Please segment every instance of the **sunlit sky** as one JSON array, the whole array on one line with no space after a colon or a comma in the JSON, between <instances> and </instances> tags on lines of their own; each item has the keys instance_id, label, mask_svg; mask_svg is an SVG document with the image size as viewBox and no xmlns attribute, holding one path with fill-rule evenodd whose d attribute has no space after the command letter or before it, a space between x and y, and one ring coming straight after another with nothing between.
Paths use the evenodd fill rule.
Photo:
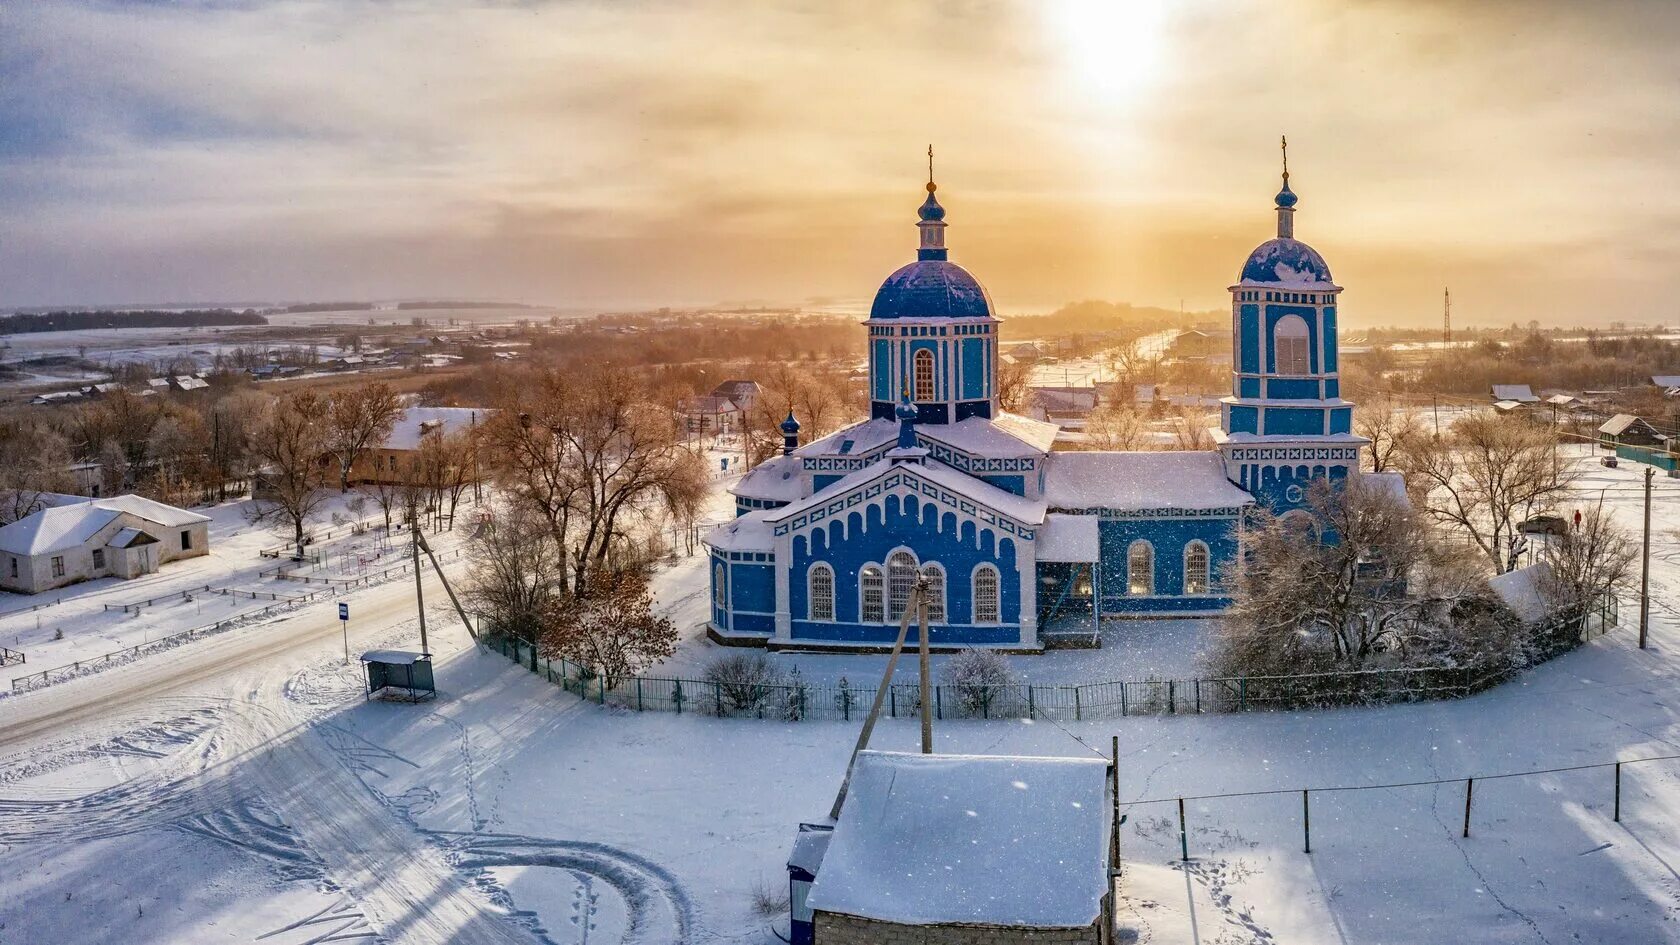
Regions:
<instances>
[{"instance_id":1,"label":"sunlit sky","mask_svg":"<svg viewBox=\"0 0 1680 945\"><path fill-rule=\"evenodd\" d=\"M913 257L927 143L932 142L953 257L986 283L1005 316L1085 297L1191 309L1220 307L1248 249L1273 233L1279 134L1288 134L1298 234L1328 257L1353 323L1438 323L1442 286L1453 287L1456 323L1674 321L1680 271L1680 3L1025 0L1018 2L516 2L325 0L34 0L0 4L0 305L449 297L502 299L594 309L749 302L866 301L887 272Z\"/></svg>"}]
</instances>

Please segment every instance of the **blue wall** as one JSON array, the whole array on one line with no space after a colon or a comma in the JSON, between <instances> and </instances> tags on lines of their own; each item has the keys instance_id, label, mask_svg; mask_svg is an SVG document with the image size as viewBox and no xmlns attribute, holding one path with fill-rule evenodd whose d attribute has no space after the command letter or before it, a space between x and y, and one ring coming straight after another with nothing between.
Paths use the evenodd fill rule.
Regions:
<instances>
[{"instance_id":1,"label":"blue wall","mask_svg":"<svg viewBox=\"0 0 1680 945\"><path fill-rule=\"evenodd\" d=\"M1228 432L1254 434L1258 432L1258 408L1251 406L1232 405L1229 410Z\"/></svg>"},{"instance_id":2,"label":"blue wall","mask_svg":"<svg viewBox=\"0 0 1680 945\"><path fill-rule=\"evenodd\" d=\"M1239 370L1245 373L1259 373L1260 358L1259 307L1253 304L1243 304L1239 310L1239 341L1240 345Z\"/></svg>"},{"instance_id":3,"label":"blue wall","mask_svg":"<svg viewBox=\"0 0 1680 945\"><path fill-rule=\"evenodd\" d=\"M891 643L897 635L897 624L861 624L858 574L864 563L882 564L896 547L912 547L921 564L939 563L946 571L947 623L931 627L930 641L945 645L1019 642L1020 598L1014 539L1005 537L993 555L994 531L967 520L959 527L956 514L912 497L887 496L847 515L845 521L835 520L793 539L790 578L790 604L793 637L798 640ZM971 577L974 566L987 561L999 569L1001 624L972 626ZM835 621L808 621L807 580L810 565L818 561L828 562L835 571Z\"/></svg>"},{"instance_id":4,"label":"blue wall","mask_svg":"<svg viewBox=\"0 0 1680 945\"><path fill-rule=\"evenodd\" d=\"M963 399L978 399L988 396L986 389L985 341L979 338L964 338L962 342L962 370L963 376L962 395Z\"/></svg>"},{"instance_id":5,"label":"blue wall","mask_svg":"<svg viewBox=\"0 0 1680 945\"><path fill-rule=\"evenodd\" d=\"M1324 433L1324 411L1317 409L1279 408L1269 408L1266 412L1264 433L1270 435L1319 435Z\"/></svg>"},{"instance_id":6,"label":"blue wall","mask_svg":"<svg viewBox=\"0 0 1680 945\"><path fill-rule=\"evenodd\" d=\"M1287 305L1266 305L1265 324L1265 336L1268 341L1265 360L1267 373L1276 373L1275 354L1270 341L1278 321L1291 314L1300 316L1306 323L1308 329L1310 360L1310 373L1320 373L1318 312L1316 308L1309 306Z\"/></svg>"},{"instance_id":7,"label":"blue wall","mask_svg":"<svg viewBox=\"0 0 1680 945\"><path fill-rule=\"evenodd\" d=\"M1183 596L1183 562L1185 547L1193 540L1200 540L1209 547L1211 589L1217 593L1221 568L1237 555L1236 518L1136 519L1104 519L1099 524L1100 557L1098 583L1102 593L1102 610L1105 615L1123 613L1165 613L1225 609L1229 604L1228 596ZM1128 551L1133 540L1147 539L1154 547L1154 596L1128 596Z\"/></svg>"}]
</instances>

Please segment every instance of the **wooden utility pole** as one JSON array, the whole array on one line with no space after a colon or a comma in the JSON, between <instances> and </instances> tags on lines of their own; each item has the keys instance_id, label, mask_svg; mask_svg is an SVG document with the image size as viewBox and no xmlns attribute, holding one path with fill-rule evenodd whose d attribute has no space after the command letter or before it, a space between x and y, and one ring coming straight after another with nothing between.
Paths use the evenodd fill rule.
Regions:
<instances>
[{"instance_id":1,"label":"wooden utility pole","mask_svg":"<svg viewBox=\"0 0 1680 945\"><path fill-rule=\"evenodd\" d=\"M1645 469L1642 552L1639 639L1639 648L1645 649L1647 644L1649 605L1649 571L1652 493L1654 474L1654 468L1648 465Z\"/></svg>"},{"instance_id":2,"label":"wooden utility pole","mask_svg":"<svg viewBox=\"0 0 1680 945\"><path fill-rule=\"evenodd\" d=\"M858 753L867 747L880 710L888 695L897 661L901 654L915 608L919 606L922 592L920 581L912 590L901 618L899 630L871 708L853 750L841 785L831 809L830 820L838 820L849 788L849 784Z\"/></svg>"},{"instance_id":3,"label":"wooden utility pole","mask_svg":"<svg viewBox=\"0 0 1680 945\"><path fill-rule=\"evenodd\" d=\"M421 652L429 655L425 609L422 586L422 575L420 567L418 534L419 522L417 511L411 511L410 517L412 566L415 580L415 587L419 625Z\"/></svg>"},{"instance_id":4,"label":"wooden utility pole","mask_svg":"<svg viewBox=\"0 0 1680 945\"><path fill-rule=\"evenodd\" d=\"M921 746L921 754L932 754L932 703L934 696L930 683L930 664L927 595L925 589L926 577L918 577L913 593L919 626L919 663Z\"/></svg>"}]
</instances>

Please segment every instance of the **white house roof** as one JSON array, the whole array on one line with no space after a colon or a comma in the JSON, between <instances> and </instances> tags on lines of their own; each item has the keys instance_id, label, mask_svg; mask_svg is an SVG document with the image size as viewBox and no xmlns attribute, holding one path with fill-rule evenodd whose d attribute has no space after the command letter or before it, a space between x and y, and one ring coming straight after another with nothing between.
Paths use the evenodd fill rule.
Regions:
<instances>
[{"instance_id":1,"label":"white house roof","mask_svg":"<svg viewBox=\"0 0 1680 945\"><path fill-rule=\"evenodd\" d=\"M21 556L35 556L79 547L121 514L118 510L83 504L77 504L43 509L0 528L0 551Z\"/></svg>"},{"instance_id":2,"label":"white house roof","mask_svg":"<svg viewBox=\"0 0 1680 945\"><path fill-rule=\"evenodd\" d=\"M1619 436L1635 425L1644 422L1636 415L1623 413L1615 415L1599 427L1599 432L1613 436ZM1662 434L1657 434L1660 438Z\"/></svg>"},{"instance_id":3,"label":"white house roof","mask_svg":"<svg viewBox=\"0 0 1680 945\"><path fill-rule=\"evenodd\" d=\"M179 527L211 520L208 516L172 506L132 494L89 500L95 506L117 509L166 527Z\"/></svg>"},{"instance_id":4,"label":"white house roof","mask_svg":"<svg viewBox=\"0 0 1680 945\"><path fill-rule=\"evenodd\" d=\"M797 456L777 456L758 465L748 472L730 491L736 496L771 501L792 502L804 497L801 474L802 462Z\"/></svg>"},{"instance_id":5,"label":"white house roof","mask_svg":"<svg viewBox=\"0 0 1680 945\"><path fill-rule=\"evenodd\" d=\"M1523 621L1531 623L1543 620L1551 612L1542 589L1550 574L1550 565L1544 561L1522 568L1516 569L1489 579L1488 585L1495 595Z\"/></svg>"},{"instance_id":6,"label":"white house roof","mask_svg":"<svg viewBox=\"0 0 1680 945\"><path fill-rule=\"evenodd\" d=\"M1099 559L1099 520L1098 516L1051 513L1046 516L1045 524L1038 534L1036 542L1036 561L1043 562L1093 563Z\"/></svg>"},{"instance_id":7,"label":"white house roof","mask_svg":"<svg viewBox=\"0 0 1680 945\"><path fill-rule=\"evenodd\" d=\"M1108 886L1107 851L1110 818L1105 761L1095 758L932 755L866 751L858 754L845 804L808 899L813 909L909 925L964 923L1015 927L1084 928L1097 921Z\"/></svg>"},{"instance_id":8,"label":"white house roof","mask_svg":"<svg viewBox=\"0 0 1680 945\"><path fill-rule=\"evenodd\" d=\"M416 407L408 407L399 418L383 444L383 448L397 450L414 450L419 448L425 431L434 428L446 433L454 432L485 421L490 411L484 408L436 407Z\"/></svg>"},{"instance_id":9,"label":"white house roof","mask_svg":"<svg viewBox=\"0 0 1680 945\"><path fill-rule=\"evenodd\" d=\"M1657 375L1650 378L1652 384L1659 387L1668 388L1680 387L1680 375Z\"/></svg>"},{"instance_id":10,"label":"white house roof","mask_svg":"<svg viewBox=\"0 0 1680 945\"><path fill-rule=\"evenodd\" d=\"M141 529L133 527L127 527L118 531L107 544L111 547L122 549L140 545L157 543L157 539Z\"/></svg>"},{"instance_id":11,"label":"white house roof","mask_svg":"<svg viewBox=\"0 0 1680 945\"><path fill-rule=\"evenodd\" d=\"M1523 384L1521 385L1492 385L1492 397L1498 401L1515 401L1521 403L1537 403L1539 399L1533 392L1530 385Z\"/></svg>"},{"instance_id":12,"label":"white house roof","mask_svg":"<svg viewBox=\"0 0 1680 945\"><path fill-rule=\"evenodd\" d=\"M774 550L772 528L765 520L769 510L757 510L740 516L713 529L705 538L705 544L714 549L724 551L757 551L768 552Z\"/></svg>"},{"instance_id":13,"label":"white house roof","mask_svg":"<svg viewBox=\"0 0 1680 945\"><path fill-rule=\"evenodd\" d=\"M1102 508L1129 511L1170 508L1192 510L1205 510L1240 507L1254 503L1253 497L1227 479L1221 454L1209 451L1176 452L1061 452L1050 455L1045 482L1044 495L1051 508L1064 509Z\"/></svg>"}]
</instances>

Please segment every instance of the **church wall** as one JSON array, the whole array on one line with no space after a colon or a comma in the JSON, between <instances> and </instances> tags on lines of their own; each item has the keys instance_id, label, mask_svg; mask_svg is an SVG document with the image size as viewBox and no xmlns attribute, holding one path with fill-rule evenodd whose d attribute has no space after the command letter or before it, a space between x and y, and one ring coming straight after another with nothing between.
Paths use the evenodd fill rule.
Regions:
<instances>
[{"instance_id":1,"label":"church wall","mask_svg":"<svg viewBox=\"0 0 1680 945\"><path fill-rule=\"evenodd\" d=\"M1317 409L1296 409L1271 407L1265 411L1263 433L1269 435L1320 435L1324 433L1325 417L1324 411Z\"/></svg>"},{"instance_id":2,"label":"church wall","mask_svg":"<svg viewBox=\"0 0 1680 945\"><path fill-rule=\"evenodd\" d=\"M1015 475L1011 476L982 476L976 477L983 481L1015 495L1025 496L1026 482L1024 476Z\"/></svg>"},{"instance_id":3,"label":"church wall","mask_svg":"<svg viewBox=\"0 0 1680 945\"><path fill-rule=\"evenodd\" d=\"M1338 371L1337 313L1335 307L1331 306L1323 309L1322 321L1323 325L1323 371L1329 373Z\"/></svg>"},{"instance_id":4,"label":"church wall","mask_svg":"<svg viewBox=\"0 0 1680 945\"><path fill-rule=\"evenodd\" d=\"M1310 373L1321 373L1320 342L1320 327L1317 308L1312 306L1269 304L1265 306L1265 334L1266 344L1265 369L1268 374L1276 372L1275 354L1271 340L1278 321L1289 315L1297 315L1305 321L1308 329L1308 340Z\"/></svg>"},{"instance_id":5,"label":"church wall","mask_svg":"<svg viewBox=\"0 0 1680 945\"><path fill-rule=\"evenodd\" d=\"M1015 540L971 519L960 519L954 512L909 496L889 495L849 513L844 520L831 520L793 537L789 577L789 606L793 639L889 643L896 637L897 624L860 624L859 572L867 563L885 567L886 558L896 549L909 548L923 566L935 562L945 570L947 624L932 626L931 640L946 644L1019 643L1020 588ZM980 563L994 564L1000 576L1000 624L972 625L972 574ZM835 571L835 621L809 621L808 576L812 563L827 562Z\"/></svg>"},{"instance_id":6,"label":"church wall","mask_svg":"<svg viewBox=\"0 0 1680 945\"><path fill-rule=\"evenodd\" d=\"M1104 519L1099 523L1099 581L1104 615L1127 613L1164 613L1223 609L1229 605L1229 597L1216 595L1184 596L1184 552L1191 541L1200 540L1209 547L1212 587L1216 591L1222 566L1235 558L1237 551L1236 519L1228 517ZM1126 593L1128 586L1128 553L1133 540L1148 540L1154 548L1154 596L1132 596Z\"/></svg>"}]
</instances>

